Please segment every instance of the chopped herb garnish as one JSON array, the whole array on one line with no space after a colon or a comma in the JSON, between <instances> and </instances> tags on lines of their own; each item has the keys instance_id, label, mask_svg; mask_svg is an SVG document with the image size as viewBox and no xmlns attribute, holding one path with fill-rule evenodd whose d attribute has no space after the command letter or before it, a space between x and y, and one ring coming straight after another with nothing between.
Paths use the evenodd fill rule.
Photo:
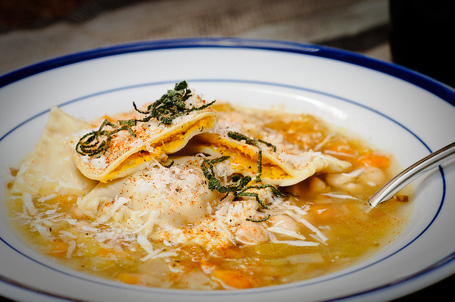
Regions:
<instances>
[{"instance_id":1,"label":"chopped herb garnish","mask_svg":"<svg viewBox=\"0 0 455 302\"><path fill-rule=\"evenodd\" d=\"M142 111L137 108L134 102L133 103L134 109L138 112L147 116L139 121L146 122L154 118L155 118L161 123L167 125L171 124L174 119L189 113L193 111L202 110L212 105L215 101L204 105L200 107L194 107L188 108L185 102L191 97L192 93L188 86L186 81L183 81L175 84L174 90L170 90L159 99L147 107L146 111Z\"/></svg>"},{"instance_id":2,"label":"chopped herb garnish","mask_svg":"<svg viewBox=\"0 0 455 302\"><path fill-rule=\"evenodd\" d=\"M260 199L258 193L252 192L247 192L247 190L259 190L269 188L271 189L273 193L281 197L286 197L287 195L281 192L275 187L273 185L267 184L248 185L252 179L250 176L233 175L232 178L233 183L227 186L223 186L216 176L214 170L214 164L222 162L229 159L229 155L213 159L206 159L202 162L201 167L205 177L209 180L208 186L211 191L216 190L221 193L225 194L222 199L226 198L230 193L233 193L234 197L254 197L259 204L265 209L268 209L267 205Z\"/></svg>"},{"instance_id":3,"label":"chopped herb garnish","mask_svg":"<svg viewBox=\"0 0 455 302\"><path fill-rule=\"evenodd\" d=\"M279 191L276 187L268 184L254 185L247 186L252 180L250 176L233 175L232 178L233 183L228 186L223 186L218 179L217 179L213 169L213 165L228 159L230 156L225 156L210 160L204 160L201 166L205 176L209 181L209 190L216 190L221 193L226 194L223 199L227 197L229 193L233 193L235 197L247 196L254 197L259 204L265 209L268 209L267 205L260 199L258 193L252 192L247 192L247 190L255 189L257 190L271 188L272 192L282 197L287 196ZM250 138L240 133L229 131L226 136L238 141L243 141L247 144L255 146L258 148L258 157L257 172L255 180L257 183L261 182L262 168L262 150L259 143L262 143L276 151L276 147L268 142L254 138Z\"/></svg>"},{"instance_id":4,"label":"chopped herb garnish","mask_svg":"<svg viewBox=\"0 0 455 302\"><path fill-rule=\"evenodd\" d=\"M105 119L103 123L98 130L90 132L82 137L76 145L76 150L78 154L92 156L102 154L109 148L113 135L120 131L128 131L132 136L137 137L131 127L136 126L138 122L148 122L155 117L161 124L170 125L172 121L178 117L188 114L193 111L202 110L212 105L215 101L199 107L195 107L187 108L185 101L191 97L191 91L188 87L186 80L175 84L174 90L170 90L158 100L148 106L146 111L139 110L133 101L133 106L136 111L147 116L141 119L120 120L115 124ZM106 126L112 127L112 131L104 130Z\"/></svg>"},{"instance_id":5,"label":"chopped herb garnish","mask_svg":"<svg viewBox=\"0 0 455 302\"><path fill-rule=\"evenodd\" d=\"M245 192L248 190L254 189L259 190L263 189L270 188L274 194L280 197L286 197L287 195L279 191L275 186L268 184L261 184L259 185L255 185L247 186L240 191L235 194L238 196L248 196L255 197L256 201L265 209L269 209L260 199L258 193L250 192Z\"/></svg>"},{"instance_id":6,"label":"chopped herb garnish","mask_svg":"<svg viewBox=\"0 0 455 302\"><path fill-rule=\"evenodd\" d=\"M280 197L287 197L288 195L288 194L280 192L275 186L268 184L261 184L257 185L253 185L245 187L241 192L243 192L250 189L256 189L258 190L263 189L270 188L274 194Z\"/></svg>"},{"instance_id":7,"label":"chopped herb garnish","mask_svg":"<svg viewBox=\"0 0 455 302\"><path fill-rule=\"evenodd\" d=\"M256 146L258 149L258 159L256 180L257 182L261 182L262 169L262 150L259 144L259 142L264 144L267 146L272 148L275 153L277 148L273 145L265 141L258 139L254 138L252 139L240 133L236 132L228 131L227 136L235 140L240 141L245 141L246 143L247 144Z\"/></svg>"},{"instance_id":8,"label":"chopped herb garnish","mask_svg":"<svg viewBox=\"0 0 455 302\"><path fill-rule=\"evenodd\" d=\"M247 218L246 220L248 221L260 223L258 222L264 222L268 220L271 216L269 213L268 215L261 219L253 219Z\"/></svg>"},{"instance_id":9,"label":"chopped herb garnish","mask_svg":"<svg viewBox=\"0 0 455 302\"><path fill-rule=\"evenodd\" d=\"M216 177L214 170L214 164L222 162L230 158L227 156L223 156L223 157L212 159L207 159L202 162L201 167L203 171L204 175L209 181L208 187L211 191L216 190L223 194L235 193L241 190L251 181L251 177L247 176L244 177L236 174L233 178L234 183L224 187Z\"/></svg>"},{"instance_id":10,"label":"chopped herb garnish","mask_svg":"<svg viewBox=\"0 0 455 302\"><path fill-rule=\"evenodd\" d=\"M173 166L174 165L174 161L171 161L168 165L164 165L165 168L169 168Z\"/></svg>"},{"instance_id":11,"label":"chopped herb garnish","mask_svg":"<svg viewBox=\"0 0 455 302\"><path fill-rule=\"evenodd\" d=\"M258 193L250 192L239 192L241 193L237 193L236 196L244 196L255 197L256 201L265 209L269 209L267 205L260 199Z\"/></svg>"},{"instance_id":12,"label":"chopped herb garnish","mask_svg":"<svg viewBox=\"0 0 455 302\"><path fill-rule=\"evenodd\" d=\"M112 139L113 135L121 131L128 131L132 136L136 137L136 135L128 125L120 123L117 125L105 119L99 129L88 133L81 137L79 141L76 146L76 150L79 154L83 155L87 155L91 156L103 153L107 150ZM105 130L106 125L107 126L113 129L111 130Z\"/></svg>"},{"instance_id":13,"label":"chopped herb garnish","mask_svg":"<svg viewBox=\"0 0 455 302\"><path fill-rule=\"evenodd\" d=\"M271 147L274 152L276 152L276 146L263 140L254 138L252 139L240 133L236 132L229 131L227 134L228 136L229 137L235 140L240 141L244 140L247 144L257 146L257 141L258 142L265 144L266 146Z\"/></svg>"}]
</instances>

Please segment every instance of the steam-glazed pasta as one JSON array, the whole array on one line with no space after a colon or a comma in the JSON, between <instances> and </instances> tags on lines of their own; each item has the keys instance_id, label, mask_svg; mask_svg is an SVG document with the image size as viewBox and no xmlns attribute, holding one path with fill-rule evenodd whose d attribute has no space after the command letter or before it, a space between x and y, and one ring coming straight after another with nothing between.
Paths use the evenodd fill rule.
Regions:
<instances>
[{"instance_id":1,"label":"steam-glazed pasta","mask_svg":"<svg viewBox=\"0 0 455 302\"><path fill-rule=\"evenodd\" d=\"M222 102L208 102L193 94L185 82L181 82L154 102L115 116L106 116L91 125L70 116L56 107L52 108L48 122L36 147L17 169L12 169L13 180L7 185L11 220L27 241L40 252L71 268L111 280L144 286L186 289L239 289L267 286L298 281L330 273L358 262L378 251L396 237L406 224L410 208L403 195L370 211L366 201L368 196L380 187L397 168L391 155L373 149L363 142L338 132L314 116L286 112L241 108Z\"/></svg>"}]
</instances>

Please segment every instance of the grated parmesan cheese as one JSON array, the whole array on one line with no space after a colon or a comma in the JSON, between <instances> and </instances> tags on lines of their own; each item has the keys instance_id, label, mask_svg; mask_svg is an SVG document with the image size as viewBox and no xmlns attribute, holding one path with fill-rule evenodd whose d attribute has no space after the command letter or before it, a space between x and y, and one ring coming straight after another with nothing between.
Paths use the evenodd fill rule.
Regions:
<instances>
[{"instance_id":1,"label":"grated parmesan cheese","mask_svg":"<svg viewBox=\"0 0 455 302\"><path fill-rule=\"evenodd\" d=\"M90 162L94 169L98 170L102 170L107 168L107 166L106 157L102 155L96 158L92 158Z\"/></svg>"},{"instance_id":2,"label":"grated parmesan cheese","mask_svg":"<svg viewBox=\"0 0 455 302\"><path fill-rule=\"evenodd\" d=\"M71 258L72 255L77 246L76 241L72 240L68 242L68 248L66 256L67 258Z\"/></svg>"},{"instance_id":3,"label":"grated parmesan cheese","mask_svg":"<svg viewBox=\"0 0 455 302\"><path fill-rule=\"evenodd\" d=\"M353 196L344 194L330 193L322 193L322 195L323 195L336 198L345 199L350 199L357 200L359 199Z\"/></svg>"},{"instance_id":4,"label":"grated parmesan cheese","mask_svg":"<svg viewBox=\"0 0 455 302\"><path fill-rule=\"evenodd\" d=\"M24 206L24 213L28 212L31 215L36 215L37 213L37 211L32 201L32 197L31 195L27 193L23 193L22 198L22 199Z\"/></svg>"},{"instance_id":5,"label":"grated parmesan cheese","mask_svg":"<svg viewBox=\"0 0 455 302\"><path fill-rule=\"evenodd\" d=\"M42 203L53 199L57 197L57 194L52 194L50 195L44 196L40 198L37 199L38 202Z\"/></svg>"}]
</instances>

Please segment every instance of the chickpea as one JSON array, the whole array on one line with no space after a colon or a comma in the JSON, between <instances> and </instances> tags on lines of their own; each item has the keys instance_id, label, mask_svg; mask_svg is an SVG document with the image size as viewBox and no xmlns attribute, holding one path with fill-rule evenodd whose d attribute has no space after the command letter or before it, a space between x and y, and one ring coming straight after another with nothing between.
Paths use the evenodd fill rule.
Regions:
<instances>
[{"instance_id":1,"label":"chickpea","mask_svg":"<svg viewBox=\"0 0 455 302\"><path fill-rule=\"evenodd\" d=\"M235 234L237 239L243 243L250 244L257 244L268 241L268 235L264 228L257 223L249 221L244 221L237 230Z\"/></svg>"}]
</instances>

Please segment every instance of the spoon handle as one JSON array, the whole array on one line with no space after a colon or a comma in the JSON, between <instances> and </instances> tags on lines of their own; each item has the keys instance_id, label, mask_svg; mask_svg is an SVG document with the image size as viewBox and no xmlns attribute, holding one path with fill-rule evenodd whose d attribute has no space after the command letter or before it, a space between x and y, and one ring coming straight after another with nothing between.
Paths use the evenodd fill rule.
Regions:
<instances>
[{"instance_id":1,"label":"spoon handle","mask_svg":"<svg viewBox=\"0 0 455 302\"><path fill-rule=\"evenodd\" d=\"M450 159L455 153L455 142L454 142L432 153L428 156L415 163L398 174L381 187L377 192L370 196L369 201L370 206L373 207L384 201L392 198L397 192L420 176L424 173L438 166L442 163Z\"/></svg>"}]
</instances>

